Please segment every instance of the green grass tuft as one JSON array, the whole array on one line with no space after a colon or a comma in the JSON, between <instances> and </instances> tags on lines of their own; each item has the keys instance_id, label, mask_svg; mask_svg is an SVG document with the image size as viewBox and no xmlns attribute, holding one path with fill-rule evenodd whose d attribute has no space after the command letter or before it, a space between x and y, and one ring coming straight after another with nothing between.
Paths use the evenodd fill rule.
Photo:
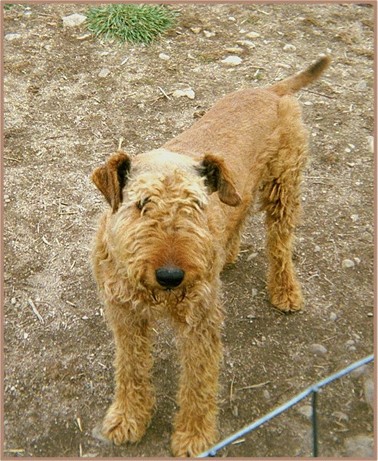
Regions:
<instances>
[{"instance_id":1,"label":"green grass tuft","mask_svg":"<svg viewBox=\"0 0 378 461\"><path fill-rule=\"evenodd\" d=\"M112 4L101 7L94 7L90 8L87 14L87 26L89 30L97 36L101 36L106 40L115 39L123 43L125 42L149 44L165 31L171 28L175 23L177 13L164 6L156 5L116 4Z\"/></svg>"}]
</instances>

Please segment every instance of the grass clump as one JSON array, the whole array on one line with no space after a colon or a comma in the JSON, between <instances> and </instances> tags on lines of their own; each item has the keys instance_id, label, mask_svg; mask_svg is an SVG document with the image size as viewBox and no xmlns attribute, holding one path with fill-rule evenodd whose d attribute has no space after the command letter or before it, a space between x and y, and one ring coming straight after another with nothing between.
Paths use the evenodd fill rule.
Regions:
<instances>
[{"instance_id":1,"label":"grass clump","mask_svg":"<svg viewBox=\"0 0 378 461\"><path fill-rule=\"evenodd\" d=\"M158 5L118 4L110 4L102 7L94 7L90 8L87 14L87 26L89 30L97 36L101 36L106 40L116 39L121 42L140 43L149 44L159 36L173 26L175 22L177 14L173 11L164 6Z\"/></svg>"}]
</instances>

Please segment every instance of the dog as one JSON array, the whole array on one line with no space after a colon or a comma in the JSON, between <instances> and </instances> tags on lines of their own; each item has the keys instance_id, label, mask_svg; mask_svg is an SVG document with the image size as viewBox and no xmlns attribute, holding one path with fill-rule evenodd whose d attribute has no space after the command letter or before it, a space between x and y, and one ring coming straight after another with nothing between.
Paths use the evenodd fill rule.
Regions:
<instances>
[{"instance_id":1,"label":"dog","mask_svg":"<svg viewBox=\"0 0 378 461\"><path fill-rule=\"evenodd\" d=\"M92 173L92 180L110 205L101 218L92 251L93 272L105 306L106 317L115 338L115 397L103 421L102 433L116 444L139 441L149 425L155 401L150 375L153 362L151 351L151 333L155 318L168 317L176 330L181 369L177 399L179 409L175 417L171 448L175 456L195 456L212 446L217 439L217 401L219 368L222 357L221 330L224 314L221 299L221 271L225 265L236 261L239 251L241 234L251 205L259 199L261 209L266 213L268 269L267 285L271 303L282 312L298 311L303 306L303 298L292 260L292 245L294 233L300 214L300 192L301 176L308 154L308 132L302 121L300 106L294 94L320 77L330 63L330 58L325 55L305 70L266 88L240 90L224 97L188 129L159 148L134 156L118 151Z\"/></svg>"}]
</instances>

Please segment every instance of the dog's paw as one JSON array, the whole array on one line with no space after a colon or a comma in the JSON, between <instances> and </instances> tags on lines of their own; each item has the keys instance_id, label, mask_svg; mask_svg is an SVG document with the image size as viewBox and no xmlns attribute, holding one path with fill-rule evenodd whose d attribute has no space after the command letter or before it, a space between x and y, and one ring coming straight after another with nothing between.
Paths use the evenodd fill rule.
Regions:
<instances>
[{"instance_id":1,"label":"dog's paw","mask_svg":"<svg viewBox=\"0 0 378 461\"><path fill-rule=\"evenodd\" d=\"M300 288L292 288L294 289L287 290L271 291L271 302L275 307L281 311L286 313L298 311L302 309L303 305L303 299Z\"/></svg>"},{"instance_id":2,"label":"dog's paw","mask_svg":"<svg viewBox=\"0 0 378 461\"><path fill-rule=\"evenodd\" d=\"M138 442L143 436L146 430L147 424L143 422L139 422L134 418L127 414L115 405L112 405L109 409L104 419L102 426L102 433L108 440L112 441L115 445L119 445L125 442Z\"/></svg>"},{"instance_id":3,"label":"dog's paw","mask_svg":"<svg viewBox=\"0 0 378 461\"><path fill-rule=\"evenodd\" d=\"M205 451L211 447L215 442L215 437L211 436L209 437L203 434L193 434L177 432L172 435L171 446L172 454L177 457L194 457Z\"/></svg>"}]
</instances>

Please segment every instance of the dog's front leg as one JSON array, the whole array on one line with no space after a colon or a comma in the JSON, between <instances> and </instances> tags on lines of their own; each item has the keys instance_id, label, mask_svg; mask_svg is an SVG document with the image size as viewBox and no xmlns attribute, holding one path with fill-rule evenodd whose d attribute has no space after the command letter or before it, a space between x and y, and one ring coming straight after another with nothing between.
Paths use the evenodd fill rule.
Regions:
<instances>
[{"instance_id":1,"label":"dog's front leg","mask_svg":"<svg viewBox=\"0 0 378 461\"><path fill-rule=\"evenodd\" d=\"M219 367L222 355L222 349L220 335L221 318L220 309L212 307L211 310L218 309L218 314L203 319L195 325L178 324L178 342L181 361L181 372L178 396L179 411L175 419L174 432L171 445L173 455L181 457L194 456L209 448L215 443L217 436L217 403Z\"/></svg>"},{"instance_id":2,"label":"dog's front leg","mask_svg":"<svg viewBox=\"0 0 378 461\"><path fill-rule=\"evenodd\" d=\"M135 442L141 439L150 421L152 409L155 402L153 390L150 381L150 372L152 365L150 338L150 327L148 321L140 318L127 306L121 306L107 305L107 316L114 334L116 350L115 361L115 397L104 419L102 428L103 434L117 445L127 441Z\"/></svg>"}]
</instances>

